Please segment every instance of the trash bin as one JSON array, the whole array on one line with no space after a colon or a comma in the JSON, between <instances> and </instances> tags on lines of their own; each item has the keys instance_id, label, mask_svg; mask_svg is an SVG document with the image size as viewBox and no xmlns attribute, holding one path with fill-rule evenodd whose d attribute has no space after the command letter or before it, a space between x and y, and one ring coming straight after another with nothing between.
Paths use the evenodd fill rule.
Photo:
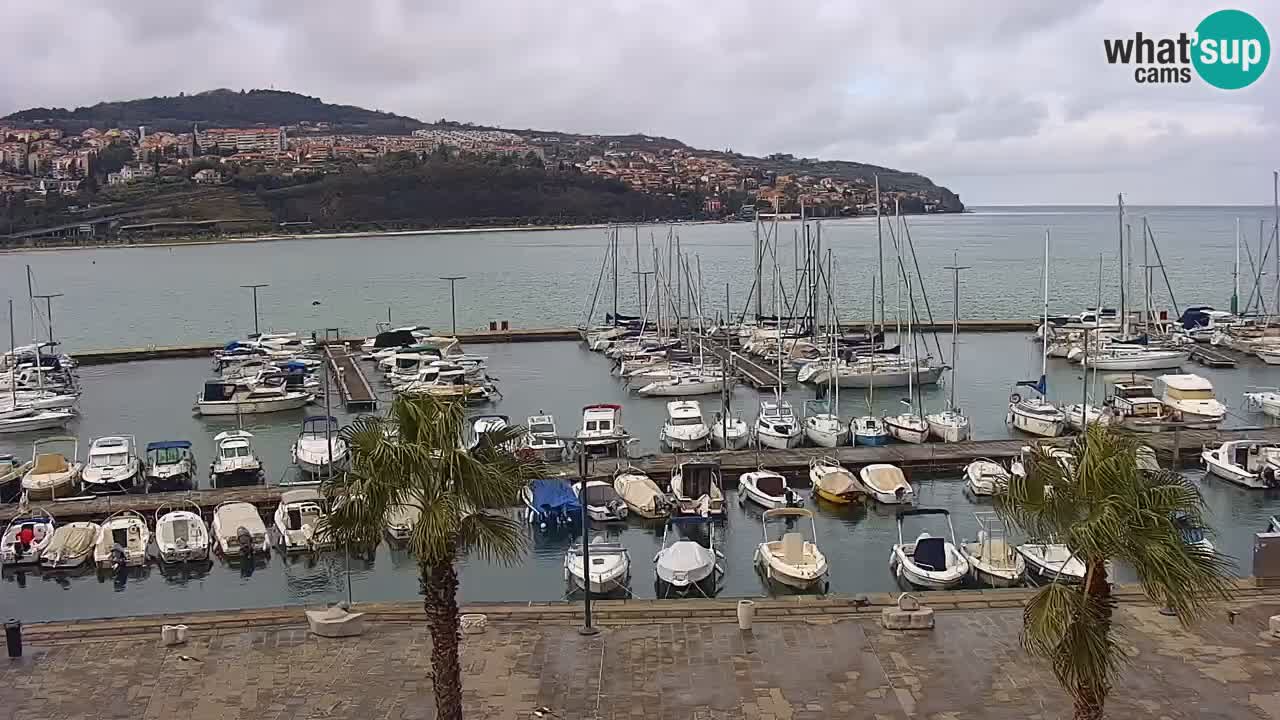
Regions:
<instances>
[{"instance_id":1,"label":"trash bin","mask_svg":"<svg viewBox=\"0 0 1280 720\"><path fill-rule=\"evenodd\" d=\"M10 618L4 625L5 631L7 649L9 658L18 658L22 656L22 647L21 624L18 620Z\"/></svg>"}]
</instances>

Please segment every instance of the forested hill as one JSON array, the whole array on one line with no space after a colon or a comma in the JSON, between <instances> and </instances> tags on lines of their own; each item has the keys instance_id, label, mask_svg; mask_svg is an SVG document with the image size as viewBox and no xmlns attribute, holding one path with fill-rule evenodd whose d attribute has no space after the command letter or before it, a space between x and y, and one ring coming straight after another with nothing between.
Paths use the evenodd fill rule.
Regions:
<instances>
[{"instance_id":1,"label":"forested hill","mask_svg":"<svg viewBox=\"0 0 1280 720\"><path fill-rule=\"evenodd\" d=\"M219 89L194 94L99 103L91 106L72 109L56 108L33 108L16 112L1 119L7 121L47 124L78 132L88 128L129 128L145 125L152 129L186 132L197 122L202 127L237 127L294 125L300 123L327 123L337 130L386 134L402 134L424 127L423 123L413 118L353 106L326 103L318 98L290 92L258 89L246 91Z\"/></svg>"}]
</instances>

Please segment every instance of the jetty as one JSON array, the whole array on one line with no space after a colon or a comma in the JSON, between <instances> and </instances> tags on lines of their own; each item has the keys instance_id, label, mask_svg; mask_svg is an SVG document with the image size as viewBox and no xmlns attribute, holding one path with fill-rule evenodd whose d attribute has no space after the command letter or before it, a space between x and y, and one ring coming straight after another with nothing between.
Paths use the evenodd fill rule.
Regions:
<instances>
[{"instance_id":1,"label":"jetty","mask_svg":"<svg viewBox=\"0 0 1280 720\"><path fill-rule=\"evenodd\" d=\"M785 450L710 451L706 453L653 455L628 461L665 487L673 470L679 463L695 458L719 461L724 485L734 488L739 474L763 466L794 478L796 486L807 486L809 461L819 457L833 457L852 469L872 463L889 463L901 467L911 479L934 477L962 482L961 469L971 461L984 458L998 461L1013 458L1025 447L1037 442L1062 446L1071 440L1065 437L1048 440L1019 439L979 440L956 443L897 444L832 448L800 448ZM282 493L291 486L258 486L106 496L87 496L31 503L48 509L60 522L101 519L121 510L134 510L150 518L162 504L191 502L208 515L220 504L234 501L251 503L265 514L274 510ZM1224 430L1174 430L1142 436L1142 442L1154 449L1164 464L1179 468L1189 459L1197 458L1202 448L1235 439L1258 439L1280 444L1280 427ZM601 459L588 462L588 479L609 480L618 465L628 460ZM548 465L547 476L577 477L577 464L571 462ZM18 514L17 504L0 505L0 523L6 523Z\"/></svg>"},{"instance_id":2,"label":"jetty","mask_svg":"<svg viewBox=\"0 0 1280 720\"><path fill-rule=\"evenodd\" d=\"M366 377L357 357L352 355L345 344L337 343L326 343L322 348L332 376L347 412L376 409L378 402L377 396Z\"/></svg>"},{"instance_id":3,"label":"jetty","mask_svg":"<svg viewBox=\"0 0 1280 720\"><path fill-rule=\"evenodd\" d=\"M745 354L735 351L725 344L706 338L698 340L703 352L717 357L725 371L736 375L758 390L772 390L776 388L786 389L785 379L777 373L776 367L765 367Z\"/></svg>"},{"instance_id":4,"label":"jetty","mask_svg":"<svg viewBox=\"0 0 1280 720\"><path fill-rule=\"evenodd\" d=\"M1217 349L1201 344L1194 345L1190 352L1190 358L1203 366L1214 368L1234 368L1237 363L1235 358Z\"/></svg>"}]
</instances>

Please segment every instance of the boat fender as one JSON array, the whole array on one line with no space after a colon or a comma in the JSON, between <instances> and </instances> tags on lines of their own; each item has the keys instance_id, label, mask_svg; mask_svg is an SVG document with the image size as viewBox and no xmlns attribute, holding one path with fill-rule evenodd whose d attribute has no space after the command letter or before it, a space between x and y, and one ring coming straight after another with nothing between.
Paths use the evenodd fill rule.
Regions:
<instances>
[{"instance_id":1,"label":"boat fender","mask_svg":"<svg viewBox=\"0 0 1280 720\"><path fill-rule=\"evenodd\" d=\"M1016 404L1021 402L1022 398L1019 393L1012 393L1009 398L1010 403Z\"/></svg>"}]
</instances>

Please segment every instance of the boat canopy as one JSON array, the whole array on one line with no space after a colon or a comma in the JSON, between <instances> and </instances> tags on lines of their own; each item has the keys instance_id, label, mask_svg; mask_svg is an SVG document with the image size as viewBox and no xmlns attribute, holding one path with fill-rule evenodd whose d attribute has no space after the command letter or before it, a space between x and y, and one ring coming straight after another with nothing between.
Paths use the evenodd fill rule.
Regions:
<instances>
[{"instance_id":1,"label":"boat canopy","mask_svg":"<svg viewBox=\"0 0 1280 720\"><path fill-rule=\"evenodd\" d=\"M685 462L680 468L682 493L684 497L695 498L711 494L711 490L719 471L719 464L712 462Z\"/></svg>"},{"instance_id":2,"label":"boat canopy","mask_svg":"<svg viewBox=\"0 0 1280 720\"><path fill-rule=\"evenodd\" d=\"M580 509L580 504L570 485L566 480L554 478L533 480L531 484L532 492L532 505L539 510L548 511L554 510L573 511Z\"/></svg>"},{"instance_id":3,"label":"boat canopy","mask_svg":"<svg viewBox=\"0 0 1280 720\"><path fill-rule=\"evenodd\" d=\"M175 440L173 441L161 441L148 443L145 449L149 452L154 450L173 449L188 449L192 447L192 442L184 440Z\"/></svg>"},{"instance_id":4,"label":"boat canopy","mask_svg":"<svg viewBox=\"0 0 1280 720\"><path fill-rule=\"evenodd\" d=\"M583 498L589 505L604 506L611 502L619 500L620 496L612 486L602 482L601 484L589 485L584 488L582 494Z\"/></svg>"},{"instance_id":5,"label":"boat canopy","mask_svg":"<svg viewBox=\"0 0 1280 720\"><path fill-rule=\"evenodd\" d=\"M210 380L205 382L202 399L207 402L228 401L233 397L236 388L236 384L218 380Z\"/></svg>"},{"instance_id":6,"label":"boat canopy","mask_svg":"<svg viewBox=\"0 0 1280 720\"><path fill-rule=\"evenodd\" d=\"M377 349L408 346L416 343L417 339L414 334L412 329L402 328L381 332L376 335L374 341L374 348Z\"/></svg>"}]
</instances>

